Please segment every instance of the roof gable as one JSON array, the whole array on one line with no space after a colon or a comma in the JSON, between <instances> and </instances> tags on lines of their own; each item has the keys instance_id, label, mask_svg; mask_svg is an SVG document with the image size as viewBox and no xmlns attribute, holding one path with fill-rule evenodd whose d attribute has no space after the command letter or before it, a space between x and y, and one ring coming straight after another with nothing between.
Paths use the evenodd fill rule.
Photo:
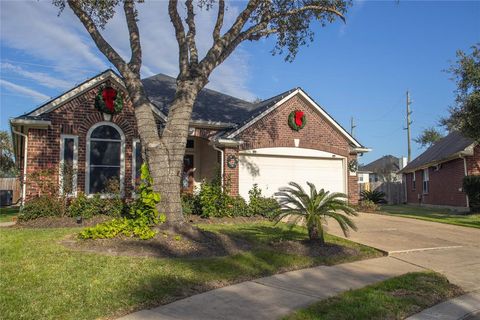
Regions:
<instances>
[{"instance_id":1,"label":"roof gable","mask_svg":"<svg viewBox=\"0 0 480 320\"><path fill-rule=\"evenodd\" d=\"M335 128L350 142L356 147L360 148L362 145L355 139L339 124L322 108L312 99L300 88L298 88L285 93L289 93L279 99L278 100L279 95L273 98L278 98L273 100L274 103L267 104L263 109L257 116L241 126L236 130L226 136L229 138L233 138L238 135L246 129L267 115L287 101L293 97L299 95L307 101L309 105L317 111Z\"/></svg>"},{"instance_id":2,"label":"roof gable","mask_svg":"<svg viewBox=\"0 0 480 320\"><path fill-rule=\"evenodd\" d=\"M113 70L109 69L96 76L85 81L77 86L40 106L32 111L16 118L37 118L44 114L52 111L69 101L94 87L109 80L112 80L118 85L125 89L123 82L119 76L113 71Z\"/></svg>"}]
</instances>

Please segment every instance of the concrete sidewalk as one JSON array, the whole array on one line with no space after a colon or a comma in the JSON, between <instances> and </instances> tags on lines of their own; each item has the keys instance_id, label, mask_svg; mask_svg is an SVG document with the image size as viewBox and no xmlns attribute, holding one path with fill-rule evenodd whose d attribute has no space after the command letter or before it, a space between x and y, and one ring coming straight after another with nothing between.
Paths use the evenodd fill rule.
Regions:
<instances>
[{"instance_id":1,"label":"concrete sidewalk","mask_svg":"<svg viewBox=\"0 0 480 320\"><path fill-rule=\"evenodd\" d=\"M314 302L333 296L350 289L360 288L396 276L409 272L421 271L425 269L391 257L384 257L332 266L322 266L289 272L225 287L200 294L149 310L144 310L128 315L120 319L127 320L153 319L176 320L188 320L207 319L211 320L230 319L247 319L251 320L262 319L277 319L290 313L299 308L304 307Z\"/></svg>"},{"instance_id":2,"label":"concrete sidewalk","mask_svg":"<svg viewBox=\"0 0 480 320\"><path fill-rule=\"evenodd\" d=\"M406 319L407 320L473 320L480 319L480 291L475 291L436 305Z\"/></svg>"}]
</instances>

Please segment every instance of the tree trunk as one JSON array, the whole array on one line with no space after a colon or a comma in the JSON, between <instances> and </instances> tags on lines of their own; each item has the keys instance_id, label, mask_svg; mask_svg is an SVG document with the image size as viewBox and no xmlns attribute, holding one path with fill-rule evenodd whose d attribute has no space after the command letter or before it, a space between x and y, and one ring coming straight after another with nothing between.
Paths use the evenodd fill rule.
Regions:
<instances>
[{"instance_id":1,"label":"tree trunk","mask_svg":"<svg viewBox=\"0 0 480 320\"><path fill-rule=\"evenodd\" d=\"M318 242L323 245L324 243L324 239L323 230L317 226L311 226L308 228L308 232L310 241L313 241Z\"/></svg>"},{"instance_id":2,"label":"tree trunk","mask_svg":"<svg viewBox=\"0 0 480 320\"><path fill-rule=\"evenodd\" d=\"M185 222L181 206L180 187L185 149L192 109L197 95L205 83L198 79L177 80L177 89L174 101L170 107L167 122L160 137L157 126L151 109L152 105L147 99L141 82L133 78L126 81L135 109L135 113L140 139L145 151L146 160L149 166L151 176L153 180L153 189L160 194L161 200L157 207L158 211L166 215L168 224L181 224Z\"/></svg>"}]
</instances>

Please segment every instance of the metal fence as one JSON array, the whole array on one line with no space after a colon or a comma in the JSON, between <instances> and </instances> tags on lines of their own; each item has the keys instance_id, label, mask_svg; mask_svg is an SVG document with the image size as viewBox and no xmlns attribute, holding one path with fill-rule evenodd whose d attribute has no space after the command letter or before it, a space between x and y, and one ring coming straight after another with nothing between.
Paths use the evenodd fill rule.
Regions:
<instances>
[{"instance_id":1,"label":"metal fence","mask_svg":"<svg viewBox=\"0 0 480 320\"><path fill-rule=\"evenodd\" d=\"M381 191L385 193L385 198L388 204L400 204L404 203L405 199L405 188L402 182L383 182L377 181L379 182L367 182L359 184L359 193L365 190L372 190L370 191L376 190Z\"/></svg>"}]
</instances>

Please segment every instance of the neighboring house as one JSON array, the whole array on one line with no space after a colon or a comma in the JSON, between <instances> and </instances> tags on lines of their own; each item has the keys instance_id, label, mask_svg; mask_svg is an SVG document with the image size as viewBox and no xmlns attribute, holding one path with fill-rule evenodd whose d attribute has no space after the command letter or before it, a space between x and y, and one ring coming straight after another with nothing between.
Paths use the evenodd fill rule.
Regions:
<instances>
[{"instance_id":1,"label":"neighboring house","mask_svg":"<svg viewBox=\"0 0 480 320\"><path fill-rule=\"evenodd\" d=\"M465 137L457 131L453 131L448 135L437 142L430 147L423 153L407 165L401 172L404 175L406 184L406 203L450 207L459 211L468 211L468 198L463 190L463 178L467 175L476 175L480 174L480 145L473 140Z\"/></svg>"},{"instance_id":2,"label":"neighboring house","mask_svg":"<svg viewBox=\"0 0 480 320\"><path fill-rule=\"evenodd\" d=\"M240 195L248 199L248 192L255 182L267 197L291 181L303 183L310 181L327 190L346 193L353 204L358 201L357 173L348 171L356 161L357 154L369 151L358 142L300 88L296 88L263 101L252 103L207 89L201 91L194 105L184 163L185 169L196 168L193 174L196 181L213 178L219 170L224 182L228 181L231 194ZM121 193L127 197L131 196L139 177L139 168L142 161L140 142L133 107L124 93L123 109L112 116L97 110L96 99L104 97L102 101L107 105L107 97L115 97L114 92L126 92L119 76L111 70L107 70L30 112L10 120L14 142L16 159L24 182L23 193L26 199L38 195L40 191L29 179L29 174L45 168L53 169L61 190L66 185L72 188L72 197L82 191L88 195L104 193L107 182L111 177L119 180ZM174 98L176 82L174 78L160 74L142 80L148 97L154 105L153 111L158 127L162 131L170 103ZM66 165L74 174L67 180L61 172Z\"/></svg>"},{"instance_id":3,"label":"neighboring house","mask_svg":"<svg viewBox=\"0 0 480 320\"><path fill-rule=\"evenodd\" d=\"M394 156L390 155L386 155L364 166L360 166L358 172L369 173L368 178L365 182L389 182L402 181L402 176L398 174L398 171L403 168L406 162L406 158L398 158Z\"/></svg>"},{"instance_id":4,"label":"neighboring house","mask_svg":"<svg viewBox=\"0 0 480 320\"><path fill-rule=\"evenodd\" d=\"M370 181L369 178L369 177L371 173L370 171L366 171L359 168L357 172L358 181L359 185L361 183L365 183Z\"/></svg>"}]
</instances>

